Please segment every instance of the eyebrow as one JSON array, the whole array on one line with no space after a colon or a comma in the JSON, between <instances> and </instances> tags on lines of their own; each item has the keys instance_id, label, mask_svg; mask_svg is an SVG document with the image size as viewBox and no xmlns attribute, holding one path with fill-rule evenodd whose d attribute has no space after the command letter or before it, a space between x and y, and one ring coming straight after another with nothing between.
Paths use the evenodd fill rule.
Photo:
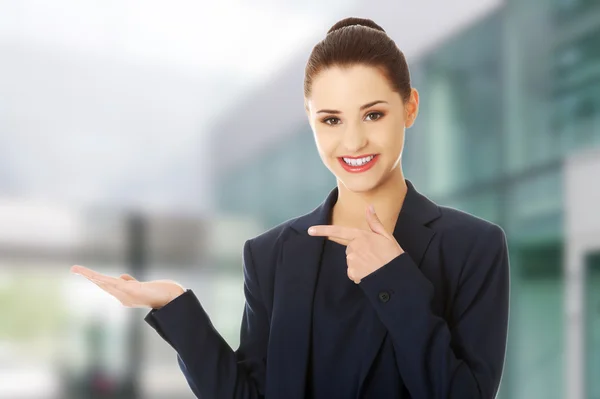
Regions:
<instances>
[{"instance_id":1,"label":"eyebrow","mask_svg":"<svg viewBox=\"0 0 600 399\"><path fill-rule=\"evenodd\" d=\"M386 103L387 105L387 102L382 100L378 100L365 104L360 107L360 111L371 107L377 104L382 103ZM336 110L323 109L316 112L319 113L340 114L342 112L338 110Z\"/></svg>"}]
</instances>

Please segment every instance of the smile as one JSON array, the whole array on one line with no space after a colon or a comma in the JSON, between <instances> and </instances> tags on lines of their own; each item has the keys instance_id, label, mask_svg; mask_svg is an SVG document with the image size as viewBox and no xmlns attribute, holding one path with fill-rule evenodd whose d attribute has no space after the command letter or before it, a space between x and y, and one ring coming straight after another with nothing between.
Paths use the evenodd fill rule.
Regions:
<instances>
[{"instance_id":1,"label":"smile","mask_svg":"<svg viewBox=\"0 0 600 399\"><path fill-rule=\"evenodd\" d=\"M339 157L338 159L343 168L347 171L353 173L358 173L363 172L369 169L374 165L378 158L378 154L375 154L357 158L343 157Z\"/></svg>"}]
</instances>

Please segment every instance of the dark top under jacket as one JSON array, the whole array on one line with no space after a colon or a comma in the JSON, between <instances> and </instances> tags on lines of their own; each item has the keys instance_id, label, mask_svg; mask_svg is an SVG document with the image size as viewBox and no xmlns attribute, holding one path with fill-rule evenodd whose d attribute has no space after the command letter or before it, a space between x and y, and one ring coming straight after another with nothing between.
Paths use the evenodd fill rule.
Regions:
<instances>
[{"instance_id":1,"label":"dark top under jacket","mask_svg":"<svg viewBox=\"0 0 600 399\"><path fill-rule=\"evenodd\" d=\"M309 399L342 399L359 397L359 371L365 369L370 369L371 378L377 378L377 384L380 388L380 398L397 398L402 397L399 372L397 368L393 351L388 351L371 369L371 364L363 362L365 358L361 352L369 347L364 344L371 339L374 326L381 324L376 312L361 288L347 277L346 247L331 240L326 240L316 287L313 310L313 322L310 369L308 387Z\"/></svg>"},{"instance_id":2,"label":"dark top under jacket","mask_svg":"<svg viewBox=\"0 0 600 399\"><path fill-rule=\"evenodd\" d=\"M321 262L328 239L307 235L309 226L328 223L338 194L337 188L333 189L322 204L308 214L287 221L247 241L243 251L244 292L246 300L241 327L240 346L234 351L215 329L193 292L189 290L159 310L151 310L145 319L176 351L179 364L194 394L200 399L307 399L315 386L320 397L328 397L329 390L338 389L349 398L475 399L495 397L501 378L505 357L509 307L509 263L505 232L498 225L453 208L438 205L419 193L407 178L408 189L393 234L405 252L366 277L357 285L371 306L370 311L353 295L346 310L338 315L336 328L328 316L340 302L322 306L326 297L335 294L320 285L332 287L334 277L318 279L320 266L339 267ZM369 327L368 336L343 326L354 318L359 327ZM339 351L336 358L331 342L335 333ZM353 343L363 339L359 348Z\"/></svg>"}]
</instances>

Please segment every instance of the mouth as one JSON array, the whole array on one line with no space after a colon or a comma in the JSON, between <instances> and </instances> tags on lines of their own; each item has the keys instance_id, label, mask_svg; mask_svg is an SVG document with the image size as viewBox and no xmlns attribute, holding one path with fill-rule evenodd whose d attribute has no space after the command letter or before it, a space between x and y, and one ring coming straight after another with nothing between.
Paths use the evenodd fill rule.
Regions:
<instances>
[{"instance_id":1,"label":"mouth","mask_svg":"<svg viewBox=\"0 0 600 399\"><path fill-rule=\"evenodd\" d=\"M364 172L369 169L375 164L379 157L379 154L373 154L360 157L338 157L338 160L343 168L347 171L353 173L359 173Z\"/></svg>"}]
</instances>

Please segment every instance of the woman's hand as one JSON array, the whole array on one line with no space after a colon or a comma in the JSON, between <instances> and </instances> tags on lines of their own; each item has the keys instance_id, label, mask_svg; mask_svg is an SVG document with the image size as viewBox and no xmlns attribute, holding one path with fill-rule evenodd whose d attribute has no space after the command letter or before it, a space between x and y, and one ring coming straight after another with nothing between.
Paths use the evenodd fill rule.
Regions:
<instances>
[{"instance_id":1,"label":"woman's hand","mask_svg":"<svg viewBox=\"0 0 600 399\"><path fill-rule=\"evenodd\" d=\"M185 292L185 288L173 281L165 280L161 280L146 282L140 282L128 274L124 274L117 278L101 274L85 267L76 265L71 268L72 272L83 276L97 285L105 291L112 295L125 306L130 307L147 307L155 309L159 309L177 297Z\"/></svg>"},{"instance_id":2,"label":"woman's hand","mask_svg":"<svg viewBox=\"0 0 600 399\"><path fill-rule=\"evenodd\" d=\"M396 240L392 234L388 233L376 214L373 208L369 206L366 212L366 218L371 231L354 228L332 225L323 225L313 226L309 228L308 233L313 236L317 236L334 237L340 239L346 243L347 271L348 277L357 284L365 277L384 266L392 260L404 253L404 251Z\"/></svg>"}]
</instances>

